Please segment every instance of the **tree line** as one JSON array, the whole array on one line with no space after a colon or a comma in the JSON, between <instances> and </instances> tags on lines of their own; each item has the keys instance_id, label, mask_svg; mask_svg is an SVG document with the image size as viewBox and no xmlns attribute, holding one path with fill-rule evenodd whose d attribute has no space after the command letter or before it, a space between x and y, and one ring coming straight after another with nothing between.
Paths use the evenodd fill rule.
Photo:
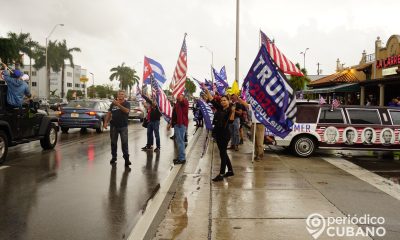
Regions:
<instances>
[{"instance_id":1,"label":"tree line","mask_svg":"<svg viewBox=\"0 0 400 240\"><path fill-rule=\"evenodd\" d=\"M33 69L40 69L46 66L46 47L41 45L32 39L30 33L17 33L9 32L7 35L8 38L0 38L0 57L4 63L9 64L19 65L23 66L23 56L25 55L34 60ZM65 39L61 41L49 41L47 48L47 70L46 68L47 78L50 81L50 69L58 73L61 71L61 97L65 97L64 81L65 83L64 74L67 60L72 67L74 67L73 56L73 52L81 52L81 49L77 47L70 48L68 47Z\"/></svg>"}]
</instances>

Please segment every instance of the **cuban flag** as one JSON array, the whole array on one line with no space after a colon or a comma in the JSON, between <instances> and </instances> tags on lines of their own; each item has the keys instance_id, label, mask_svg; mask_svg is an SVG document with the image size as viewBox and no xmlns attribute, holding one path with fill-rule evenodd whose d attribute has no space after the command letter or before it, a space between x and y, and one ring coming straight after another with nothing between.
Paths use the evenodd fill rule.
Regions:
<instances>
[{"instance_id":1,"label":"cuban flag","mask_svg":"<svg viewBox=\"0 0 400 240\"><path fill-rule=\"evenodd\" d=\"M166 79L164 70L161 64L154 60L145 56L144 59L143 79L143 84L151 84L150 76L152 73L155 79L161 87L165 83Z\"/></svg>"},{"instance_id":2,"label":"cuban flag","mask_svg":"<svg viewBox=\"0 0 400 240\"><path fill-rule=\"evenodd\" d=\"M229 87L228 83L226 81L226 75L225 68L224 66L222 70L221 68L221 73L219 73L213 68L212 68L215 80L215 82L218 93L222 95L225 94L225 89ZM221 74L222 72L222 76Z\"/></svg>"},{"instance_id":3,"label":"cuban flag","mask_svg":"<svg viewBox=\"0 0 400 240\"><path fill-rule=\"evenodd\" d=\"M275 135L284 138L290 133L294 122L297 110L296 106L296 102L293 90L287 82L283 74L278 69L275 63L267 51L266 47L263 45L260 49L258 54L249 71L244 81L243 88L246 93L246 100L251 105L256 118L262 124Z\"/></svg>"}]
</instances>

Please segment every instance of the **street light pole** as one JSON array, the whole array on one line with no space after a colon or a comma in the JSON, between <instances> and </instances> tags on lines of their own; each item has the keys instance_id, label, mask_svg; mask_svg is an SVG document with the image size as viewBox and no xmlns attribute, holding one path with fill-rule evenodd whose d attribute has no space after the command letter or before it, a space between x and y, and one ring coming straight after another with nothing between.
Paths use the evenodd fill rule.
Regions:
<instances>
[{"instance_id":1,"label":"street light pole","mask_svg":"<svg viewBox=\"0 0 400 240\"><path fill-rule=\"evenodd\" d=\"M240 1L238 0L236 2L236 46L235 51L236 49L235 66L235 77L234 81L237 81L238 86L239 84L239 26L240 22L239 18L240 8L239 10L240 5ZM254 160L254 157L253 158Z\"/></svg>"},{"instance_id":2,"label":"street light pole","mask_svg":"<svg viewBox=\"0 0 400 240\"><path fill-rule=\"evenodd\" d=\"M48 40L52 34L58 26L64 26L64 24L56 24L46 38L46 43L45 56L45 60L46 70L45 68L46 74L47 86L48 88L46 92L47 98L49 98L50 90L50 80L48 70Z\"/></svg>"},{"instance_id":3,"label":"street light pole","mask_svg":"<svg viewBox=\"0 0 400 240\"><path fill-rule=\"evenodd\" d=\"M96 96L95 93L94 78L94 73L90 72L89 72L92 76L92 82L93 80L92 84L93 98L97 97Z\"/></svg>"},{"instance_id":4,"label":"street light pole","mask_svg":"<svg viewBox=\"0 0 400 240\"><path fill-rule=\"evenodd\" d=\"M200 48L204 48L211 53L211 72L212 86L214 83L213 68L213 51L211 50L206 46L202 46L204 45L200 46Z\"/></svg>"},{"instance_id":5,"label":"street light pole","mask_svg":"<svg viewBox=\"0 0 400 240\"><path fill-rule=\"evenodd\" d=\"M304 52L301 52L299 53L303 55L303 69L306 69L305 64L305 56L308 49L309 51L309 48L306 48Z\"/></svg>"},{"instance_id":6,"label":"street light pole","mask_svg":"<svg viewBox=\"0 0 400 240\"><path fill-rule=\"evenodd\" d=\"M32 57L30 56L29 58L29 66L30 64L29 71L29 90L32 94L32 60L31 62ZM30 49L31 53L30 55L31 55L32 55L32 46Z\"/></svg>"}]
</instances>

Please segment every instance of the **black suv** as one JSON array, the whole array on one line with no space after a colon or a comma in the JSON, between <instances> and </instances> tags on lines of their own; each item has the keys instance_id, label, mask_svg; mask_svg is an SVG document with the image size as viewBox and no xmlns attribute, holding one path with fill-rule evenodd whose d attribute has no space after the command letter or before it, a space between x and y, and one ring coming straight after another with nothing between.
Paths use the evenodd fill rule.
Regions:
<instances>
[{"instance_id":1,"label":"black suv","mask_svg":"<svg viewBox=\"0 0 400 240\"><path fill-rule=\"evenodd\" d=\"M56 123L58 121L56 117L48 116L44 111L36 109L38 108L37 104L33 104L36 108L22 107L22 109L16 108L13 109L7 106L7 85L5 85L4 81L0 81L0 164L5 162L8 151L8 147L30 142L36 140L40 140L40 143L43 149L53 149L57 142L57 137L59 129Z\"/></svg>"}]
</instances>

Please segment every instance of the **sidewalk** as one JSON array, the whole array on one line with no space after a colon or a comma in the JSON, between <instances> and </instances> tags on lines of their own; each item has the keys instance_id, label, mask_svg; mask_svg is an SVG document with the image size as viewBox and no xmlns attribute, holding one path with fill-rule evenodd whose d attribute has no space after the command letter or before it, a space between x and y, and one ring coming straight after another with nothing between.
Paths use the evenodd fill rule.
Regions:
<instances>
[{"instance_id":1,"label":"sidewalk","mask_svg":"<svg viewBox=\"0 0 400 240\"><path fill-rule=\"evenodd\" d=\"M307 228L306 219L310 214L317 213L325 217L343 217L348 214L361 214L366 213L377 216L384 216L388 222L386 226L388 233L384 239L399 239L400 231L400 206L399 201L340 169L317 157L301 159L288 155L267 151L263 161L251 163L251 144L247 142L241 146L239 152L231 151L229 152L236 175L217 183L211 182L211 178L218 174L220 161L217 145L210 142L207 153L201 160L188 162L180 178L177 190L170 204L164 219L159 226L154 240L176 239L264 239L313 239ZM323 233L318 239L335 239ZM368 237L350 237L341 239L372 239ZM383 208L376 207L375 198L383 204ZM192 153L200 155L202 145Z\"/></svg>"}]
</instances>

